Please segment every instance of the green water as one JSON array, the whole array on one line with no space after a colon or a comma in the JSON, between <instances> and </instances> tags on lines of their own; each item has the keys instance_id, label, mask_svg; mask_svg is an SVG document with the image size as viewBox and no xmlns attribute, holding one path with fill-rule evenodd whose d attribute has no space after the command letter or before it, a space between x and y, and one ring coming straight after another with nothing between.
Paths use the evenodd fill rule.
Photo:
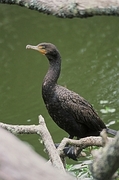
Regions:
<instances>
[{"instance_id":1,"label":"green water","mask_svg":"<svg viewBox=\"0 0 119 180\"><path fill-rule=\"evenodd\" d=\"M61 19L51 16L49 16L17 6L4 5L0 4L0 121L3 122L13 124L38 124L38 115L42 114L46 121L49 130L55 142L59 142L62 138L68 136L65 132L56 126L49 116L45 108L41 95L41 86L43 78L48 68L48 62L46 58L37 52L24 49L28 43L29 44L36 45L41 42L52 42L57 46L62 56L62 71L58 83L78 93L87 99L95 108L106 124L113 122L113 123L110 127L115 129L119 129L119 78L119 21L117 17L105 17L103 16L84 19ZM44 156L43 146L39 144L39 138L35 135L21 135L20 138L25 141L31 144L37 152ZM106 107L110 108L113 112L103 113L101 111L102 109L106 110ZM101 104L100 100L107 101L106 104Z\"/></svg>"}]
</instances>

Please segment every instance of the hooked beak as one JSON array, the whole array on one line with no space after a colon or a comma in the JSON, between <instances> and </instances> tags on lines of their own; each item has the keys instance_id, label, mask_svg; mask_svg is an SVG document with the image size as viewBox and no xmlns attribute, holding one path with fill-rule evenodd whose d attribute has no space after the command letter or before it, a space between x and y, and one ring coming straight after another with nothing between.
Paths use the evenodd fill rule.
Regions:
<instances>
[{"instance_id":1,"label":"hooked beak","mask_svg":"<svg viewBox=\"0 0 119 180\"><path fill-rule=\"evenodd\" d=\"M44 47L37 45L38 46L28 45L27 44L26 49L31 49L39 51L41 54L45 55L47 53L45 49L42 48Z\"/></svg>"}]
</instances>

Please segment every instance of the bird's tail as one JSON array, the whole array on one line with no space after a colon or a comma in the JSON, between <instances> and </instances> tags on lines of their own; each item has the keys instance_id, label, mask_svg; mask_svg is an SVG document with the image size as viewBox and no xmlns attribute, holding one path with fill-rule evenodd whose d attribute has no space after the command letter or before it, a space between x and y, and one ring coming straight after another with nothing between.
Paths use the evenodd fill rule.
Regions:
<instances>
[{"instance_id":1,"label":"bird's tail","mask_svg":"<svg viewBox=\"0 0 119 180\"><path fill-rule=\"evenodd\" d=\"M106 131L108 133L115 136L117 133L117 131L109 128L107 128Z\"/></svg>"}]
</instances>

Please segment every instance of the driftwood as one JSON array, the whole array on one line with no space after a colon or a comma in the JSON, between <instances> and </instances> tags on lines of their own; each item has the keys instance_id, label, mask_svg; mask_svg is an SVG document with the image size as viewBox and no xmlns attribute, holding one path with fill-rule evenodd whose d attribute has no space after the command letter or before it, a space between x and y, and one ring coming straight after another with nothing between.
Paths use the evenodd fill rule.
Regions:
<instances>
[{"instance_id":1,"label":"driftwood","mask_svg":"<svg viewBox=\"0 0 119 180\"><path fill-rule=\"evenodd\" d=\"M103 137L91 137L83 138L79 140L73 140L66 138L63 139L57 150L54 146L54 144L50 135L45 125L44 119L40 115L39 118L39 125L21 126L23 125L17 126L19 125L8 125L0 122L0 126L16 134L17 133L37 134L41 136L43 140L51 161L52 161L53 166L57 167L60 171L64 173L65 172L63 166L62 161L57 158L58 154L62 155L63 148L67 145L75 145L78 149L80 151L84 148L93 145L101 146L105 145L105 147L100 150L96 150L96 153L92 153L94 154L94 160L91 166L92 175L93 175L95 179L100 180L109 180L115 172L119 166L118 162L119 160L119 133L116 134L118 135L114 138L108 138L103 135L101 136ZM39 166L38 162L35 162L35 161L34 154L33 150L30 149L30 154L24 150L25 146L26 145L20 145L22 144L20 140L19 141L14 137L1 129L0 132L0 142L1 146L0 151L0 180L3 174L6 177L2 179L9 180L10 176L12 180L16 179L17 180L19 172L24 174L22 179L26 178L26 180L31 176L30 172L31 173L37 172L36 173L36 178L41 177L41 174L45 174L48 173L46 176L49 176L49 167L47 169L46 164L41 166L43 167L41 168L45 167L45 170L40 169ZM9 175L9 177L6 172L8 169ZM44 163L39 158L39 162ZM29 169L29 173L27 173L28 167ZM15 179L11 174L15 175ZM21 179L22 175L19 175L20 179ZM60 177L58 173L57 178ZM36 159L39 157L36 154L37 158ZM55 157L52 157L52 155L55 156ZM54 176L53 174L53 178L55 178ZM46 178L50 180L48 177ZM27 149L29 149L29 148L28 146Z\"/></svg>"},{"instance_id":2,"label":"driftwood","mask_svg":"<svg viewBox=\"0 0 119 180\"><path fill-rule=\"evenodd\" d=\"M58 153L53 142L50 134L49 131L48 131L43 118L40 114L39 119L39 125L33 125L27 126L23 125L17 126L19 125L12 125L1 123L0 122L0 127L1 127L15 134L39 134L41 136L48 153L50 159L54 167L58 167L56 168L64 170L64 168Z\"/></svg>"},{"instance_id":3,"label":"driftwood","mask_svg":"<svg viewBox=\"0 0 119 180\"><path fill-rule=\"evenodd\" d=\"M26 7L27 8L48 14L54 15L63 18L84 17L88 17L96 15L119 15L119 0L79 0L39 0L0 0L0 3L15 4Z\"/></svg>"},{"instance_id":4,"label":"driftwood","mask_svg":"<svg viewBox=\"0 0 119 180\"><path fill-rule=\"evenodd\" d=\"M48 153L50 159L53 164L53 166L55 166L60 169L64 168L62 166L61 160L59 159L59 155L62 157L69 156L65 154L64 155L63 149L67 146L69 145L76 146L76 148L74 148L74 154L76 158L80 157L81 156L86 156L83 154L81 154L81 151L86 148L90 146L96 146L100 147L103 146L103 139L100 137L89 137L83 138L79 140L75 140L67 138L64 138L61 142L56 151L56 149L55 147L52 139L50 133L49 133L45 124L45 122L42 116L40 114L39 119L39 124L37 125L13 125L2 123L0 123L0 127L1 127L13 133L14 134L36 134L40 135L44 143L46 149ZM111 139L113 138L108 138L109 141L113 140Z\"/></svg>"},{"instance_id":5,"label":"driftwood","mask_svg":"<svg viewBox=\"0 0 119 180\"><path fill-rule=\"evenodd\" d=\"M60 171L57 169L48 164L40 155L36 154L33 150L28 144L24 143L21 141L16 137L10 133L5 130L1 128L0 129L0 180L39 180L37 179L46 180L50 180L54 179L61 180L74 180L75 178L71 176L70 176L60 169Z\"/></svg>"},{"instance_id":6,"label":"driftwood","mask_svg":"<svg viewBox=\"0 0 119 180\"><path fill-rule=\"evenodd\" d=\"M108 142L105 147L100 149L101 150L95 151L93 153L94 159L92 164L91 166L91 170L93 174L93 177L97 180L110 180L114 173L119 167L119 131L116 136L113 140L112 142Z\"/></svg>"}]
</instances>

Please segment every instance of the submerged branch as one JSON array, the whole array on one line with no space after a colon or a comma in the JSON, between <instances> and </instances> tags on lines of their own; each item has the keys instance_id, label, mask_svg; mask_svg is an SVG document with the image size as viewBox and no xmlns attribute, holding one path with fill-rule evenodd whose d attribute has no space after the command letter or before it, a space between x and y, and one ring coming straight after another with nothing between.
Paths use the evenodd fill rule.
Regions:
<instances>
[{"instance_id":1,"label":"submerged branch","mask_svg":"<svg viewBox=\"0 0 119 180\"><path fill-rule=\"evenodd\" d=\"M119 0L95 0L91 1L87 0L72 0L74 1L68 0L66 1L62 0L31 0L33 1L29 0L0 0L0 3L15 4L34 10L45 13L45 14L49 14L63 18L84 17L88 17L96 15L119 15Z\"/></svg>"}]
</instances>

